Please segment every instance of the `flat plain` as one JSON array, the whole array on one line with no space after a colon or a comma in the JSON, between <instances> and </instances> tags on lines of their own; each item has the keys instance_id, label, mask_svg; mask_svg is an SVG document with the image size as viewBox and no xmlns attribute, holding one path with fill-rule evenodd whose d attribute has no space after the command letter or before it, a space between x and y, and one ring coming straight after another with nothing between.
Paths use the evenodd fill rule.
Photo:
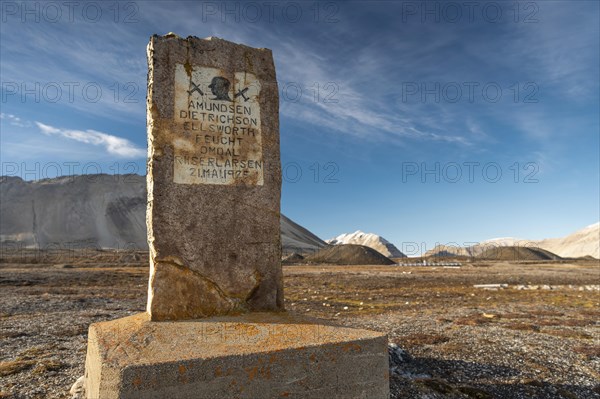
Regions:
<instances>
[{"instance_id":1,"label":"flat plain","mask_svg":"<svg viewBox=\"0 0 600 399\"><path fill-rule=\"evenodd\" d=\"M598 260L532 262L506 261L500 262L469 259L460 267L426 266L354 266L294 265L284 266L286 310L335 321L341 325L367 328L387 333L390 341L399 347L390 381L392 398L600 398L600 265ZM148 271L147 253L86 250L74 251L31 251L5 251L0 258L0 398L69 398L69 387L84 371L88 327L90 323L118 318L143 311L146 303ZM474 287L483 284L503 284L498 288L489 289Z\"/></svg>"}]
</instances>

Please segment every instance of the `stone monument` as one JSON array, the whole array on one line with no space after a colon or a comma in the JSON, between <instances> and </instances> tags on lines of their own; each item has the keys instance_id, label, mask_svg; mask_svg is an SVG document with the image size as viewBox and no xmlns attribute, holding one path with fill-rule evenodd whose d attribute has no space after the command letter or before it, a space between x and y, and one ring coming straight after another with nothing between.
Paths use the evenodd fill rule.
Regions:
<instances>
[{"instance_id":1,"label":"stone monument","mask_svg":"<svg viewBox=\"0 0 600 399\"><path fill-rule=\"evenodd\" d=\"M148 46L148 201L147 218L150 253L150 275L147 311L130 317L92 324L89 331L85 386L87 399L127 398L338 398L387 398L389 394L387 337L382 333L334 326L329 323L286 313L283 307L280 230L280 206L281 178L279 144L278 92L272 53L267 49L255 49L216 38L202 39L191 37L184 39L171 34L152 37Z\"/></svg>"},{"instance_id":2,"label":"stone monument","mask_svg":"<svg viewBox=\"0 0 600 399\"><path fill-rule=\"evenodd\" d=\"M177 320L254 311L283 311L282 279L280 261L280 201L281 181L279 143L278 92L272 55L268 49L255 49L214 38L210 40L163 38L154 36L149 44L148 133L149 159L147 180L148 190L148 238L150 249L151 271L147 309L152 320Z\"/></svg>"}]
</instances>

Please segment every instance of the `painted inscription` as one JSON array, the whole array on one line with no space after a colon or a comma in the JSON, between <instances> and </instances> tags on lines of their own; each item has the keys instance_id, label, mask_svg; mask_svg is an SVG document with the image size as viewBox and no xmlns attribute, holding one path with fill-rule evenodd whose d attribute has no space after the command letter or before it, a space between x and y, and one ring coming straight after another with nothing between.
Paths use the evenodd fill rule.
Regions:
<instances>
[{"instance_id":1,"label":"painted inscription","mask_svg":"<svg viewBox=\"0 0 600 399\"><path fill-rule=\"evenodd\" d=\"M264 164L262 154L260 109L258 100L260 93L260 83L253 74L243 72L227 73L220 69L177 64L175 72L175 115L176 129L173 142L174 150L174 182L182 184L263 185L263 172Z\"/></svg>"}]
</instances>

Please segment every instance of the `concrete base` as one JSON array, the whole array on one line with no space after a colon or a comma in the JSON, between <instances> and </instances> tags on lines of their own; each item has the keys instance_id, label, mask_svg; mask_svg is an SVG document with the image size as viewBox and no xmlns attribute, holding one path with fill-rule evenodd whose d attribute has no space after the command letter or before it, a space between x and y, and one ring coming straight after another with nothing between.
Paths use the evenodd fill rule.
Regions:
<instances>
[{"instance_id":1,"label":"concrete base","mask_svg":"<svg viewBox=\"0 0 600 399\"><path fill-rule=\"evenodd\" d=\"M234 317L220 317L187 321L165 322L150 322L147 312L112 321L97 323L90 325L86 367L86 394L88 399L139 398L201 399L207 398L389 398L387 339L386 335L371 331L339 327L320 321L283 313L252 313Z\"/></svg>"}]
</instances>

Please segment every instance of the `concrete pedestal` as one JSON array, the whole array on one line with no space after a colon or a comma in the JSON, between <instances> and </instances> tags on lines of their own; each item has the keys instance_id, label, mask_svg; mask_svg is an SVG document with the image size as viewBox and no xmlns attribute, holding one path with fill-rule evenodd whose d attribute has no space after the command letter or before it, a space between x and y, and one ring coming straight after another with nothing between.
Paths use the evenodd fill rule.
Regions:
<instances>
[{"instance_id":1,"label":"concrete pedestal","mask_svg":"<svg viewBox=\"0 0 600 399\"><path fill-rule=\"evenodd\" d=\"M151 322L146 312L136 315L108 322L95 323L90 326L86 367L86 394L89 399L140 398L198 399L203 398L370 398L389 398L387 339L386 335L371 331L339 327L320 321L283 313L252 313L234 317L219 317L187 321L163 322Z\"/></svg>"}]
</instances>

